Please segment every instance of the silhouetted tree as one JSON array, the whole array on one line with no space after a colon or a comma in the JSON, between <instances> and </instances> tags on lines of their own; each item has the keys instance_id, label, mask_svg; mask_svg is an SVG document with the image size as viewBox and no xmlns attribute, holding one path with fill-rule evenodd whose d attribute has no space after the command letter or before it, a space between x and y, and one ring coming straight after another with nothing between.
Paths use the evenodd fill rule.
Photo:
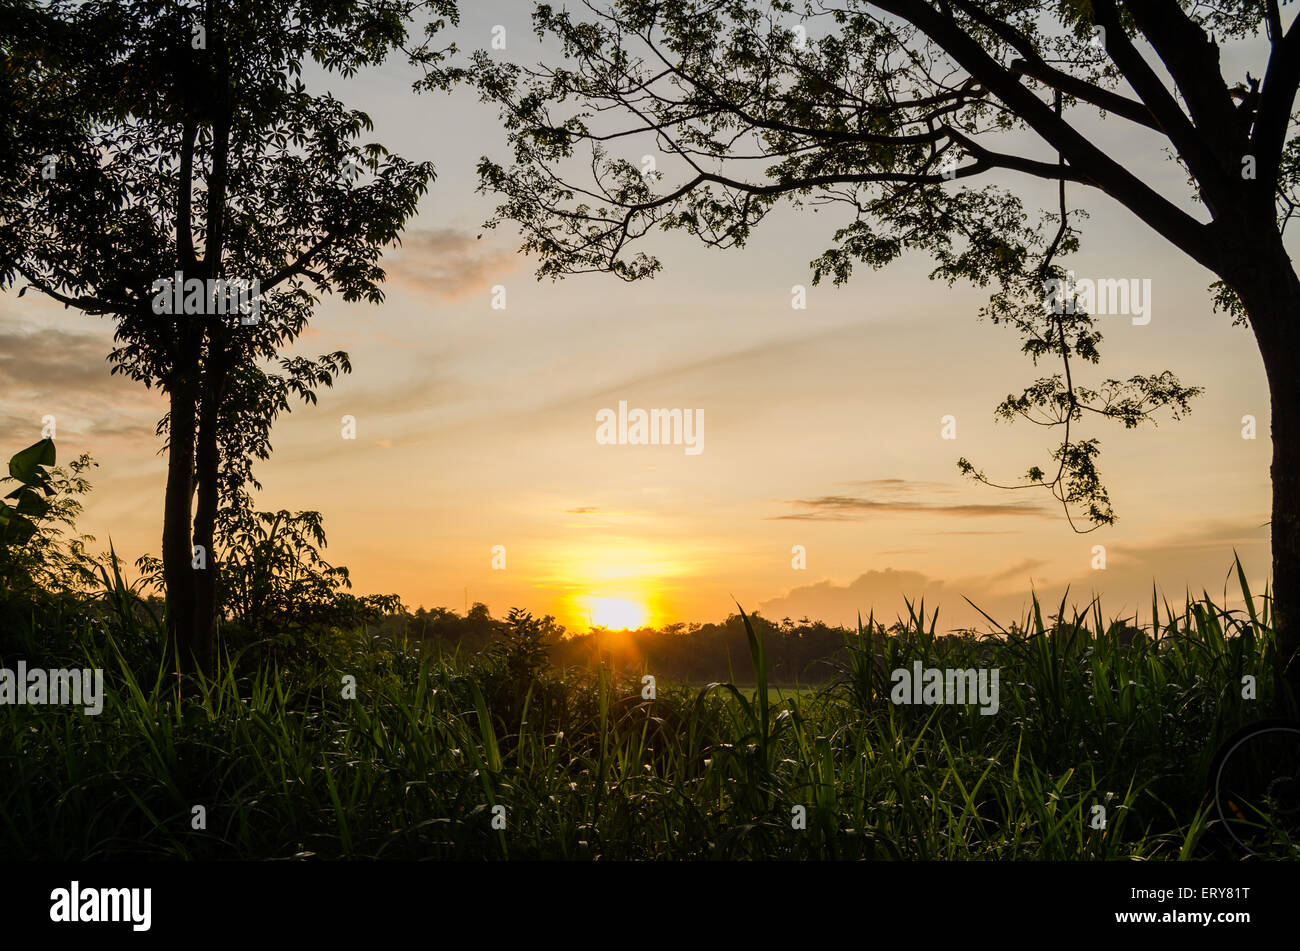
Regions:
<instances>
[{"instance_id":1,"label":"silhouetted tree","mask_svg":"<svg viewBox=\"0 0 1300 951\"><path fill-rule=\"evenodd\" d=\"M1283 242L1283 229L1295 212L1300 163L1293 105L1300 80L1300 19L1285 23L1277 0L1206 4L1158 0L1041 4L1018 0L807 0L621 0L573 14L550 4L536 5L536 27L562 44L564 64L532 69L481 57L482 92L502 105L515 155L510 167L482 160L483 184L505 196L497 217L521 224L525 250L539 254L541 275L609 271L628 281L651 277L661 265L636 245L651 230L683 230L716 247L738 247L779 201L843 205L849 212L831 247L813 262L813 280L845 281L857 262L880 268L910 248L928 251L938 263L934 276L995 289L985 314L1020 331L1029 357L1059 360L1061 371L1038 380L997 408L1003 416L1027 418L1062 434L1048 466L1031 466L1020 488L1044 488L1096 528L1115 519L1096 465L1099 442L1078 432L1085 418L1110 418L1132 428L1166 410L1178 418L1198 391L1166 372L1086 385L1078 370L1098 361L1101 336L1084 308L1045 307L1045 282L1067 278L1056 258L1077 248L1065 185L1109 194L1166 241L1217 276L1214 301L1255 332L1272 397L1273 608L1291 684L1300 681L1300 403L1300 282ZM1188 189L1178 202L1111 155L1088 130L1100 113L1123 125L1138 150L1168 149L1187 174ZM960 183L1009 174L1058 184L1058 207L1035 223L1014 196L992 185L970 190ZM1220 56L1230 40L1233 73L1256 56L1254 68L1229 77ZM659 169L647 175L641 153L657 155ZM963 458L963 472L990 481Z\"/></svg>"},{"instance_id":2,"label":"silhouetted tree","mask_svg":"<svg viewBox=\"0 0 1300 951\"><path fill-rule=\"evenodd\" d=\"M178 665L207 664L212 656L216 600L214 533L224 482L227 494L248 479L247 462L268 452L269 423L293 394L310 399L315 388L347 370L346 354L280 361L281 373L268 373L264 365L301 334L321 293L337 293L346 300L381 301L381 249L396 239L434 174L431 165L407 161L359 138L372 127L368 118L327 94L310 93L299 78L307 60L342 76L378 63L406 42L415 11L428 10L427 37L456 15L453 0L300 0L180 0L164 3L55 0L38 8L25 2L13 7L41 43L5 36L5 87L16 113L32 123L15 146L20 154L3 166L0 288L22 281L59 303L117 322L113 370L166 392L168 469L162 547L170 647ZM260 319L223 313L206 285L196 314L159 313L157 284L176 274L186 281L242 280L260 293ZM440 69L443 55L426 44L410 52L427 65L434 83L452 79ZM37 116L66 115L47 139ZM69 82L78 105L66 113Z\"/></svg>"}]
</instances>

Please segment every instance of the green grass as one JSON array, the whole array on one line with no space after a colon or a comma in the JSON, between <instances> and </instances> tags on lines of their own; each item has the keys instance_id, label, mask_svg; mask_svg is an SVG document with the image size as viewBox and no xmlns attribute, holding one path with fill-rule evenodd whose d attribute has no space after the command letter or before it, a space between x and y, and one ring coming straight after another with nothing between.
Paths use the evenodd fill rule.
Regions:
<instances>
[{"instance_id":1,"label":"green grass","mask_svg":"<svg viewBox=\"0 0 1300 951\"><path fill-rule=\"evenodd\" d=\"M1029 618L985 638L942 638L919 606L888 633L872 617L858 626L841 680L820 690L767 687L762 641L749 626L755 686L660 687L654 703L639 706L640 682L619 682L608 671L507 677L503 661L422 656L362 637L343 638L284 667L246 651L185 692L148 662L150 639L142 635L130 649L90 621L72 633L80 661L51 650L46 666L104 666L108 700L98 718L56 707L9 707L0 718L0 856L67 859L168 858L694 859L699 858L1033 859L1187 859L1219 855L1202 780L1214 747L1237 727L1269 713L1274 642L1268 612L1249 596L1250 612L1230 612L1205 598L1164 613L1126 647L1120 636L1133 622L1104 621L1100 605L1048 619L1036 599ZM896 706L889 702L889 672L916 660L938 667L999 667L1000 712L983 717L977 707ZM1258 679L1259 699L1242 700L1242 676ZM342 698L345 675L357 678L357 700ZM1106 829L1090 824L1095 804L1106 807ZM206 809L206 829L192 828L193 807ZM796 805L806 810L806 829L791 828ZM494 806L505 806L505 829L493 828Z\"/></svg>"}]
</instances>

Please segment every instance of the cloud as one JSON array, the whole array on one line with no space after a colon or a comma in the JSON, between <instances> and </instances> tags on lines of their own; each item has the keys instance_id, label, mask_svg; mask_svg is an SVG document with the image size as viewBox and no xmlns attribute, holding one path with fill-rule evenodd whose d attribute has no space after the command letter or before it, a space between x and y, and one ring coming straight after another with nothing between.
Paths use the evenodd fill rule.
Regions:
<instances>
[{"instance_id":1,"label":"cloud","mask_svg":"<svg viewBox=\"0 0 1300 951\"><path fill-rule=\"evenodd\" d=\"M956 491L950 484L910 480L895 477L845 482L839 484L872 490L871 496L834 494L805 499L787 500L787 504L801 506L804 511L769 517L764 520L842 521L857 520L877 513L935 514L959 517L980 517L1004 515L1038 517L1054 517L1056 511L1034 503L1008 502L996 503L956 503L926 501L927 497L952 494Z\"/></svg>"},{"instance_id":2,"label":"cloud","mask_svg":"<svg viewBox=\"0 0 1300 951\"><path fill-rule=\"evenodd\" d=\"M929 611L934 606L961 600L960 593L953 590L943 582L917 571L889 569L866 571L848 584L841 585L829 580L796 587L783 596L760 603L760 610L765 617L775 619L807 616L832 623L853 624L860 611L864 620L874 611L876 619L890 623L906 597L916 603L923 598Z\"/></svg>"},{"instance_id":3,"label":"cloud","mask_svg":"<svg viewBox=\"0 0 1300 951\"><path fill-rule=\"evenodd\" d=\"M788 359L793 347L833 339L857 328L834 328L828 330L763 341L739 348L689 359L670 365L662 365L641 373L616 377L592 386L584 386L575 392L566 392L550 400L533 399L518 408L519 413L532 417L576 409L585 415L593 404L607 406L626 395L629 391L680 383L692 376L705 381L712 392L718 381L733 373L744 373L756 363L767 360ZM575 377L575 384L581 386L584 379ZM619 360L610 365L616 368L622 364Z\"/></svg>"},{"instance_id":4,"label":"cloud","mask_svg":"<svg viewBox=\"0 0 1300 951\"><path fill-rule=\"evenodd\" d=\"M112 345L110 334L83 334L48 327L29 331L0 327L0 392L5 393L6 412L0 419L5 433L26 433L37 439L44 415L55 415L59 434L84 440L91 437L117 437L147 442L153 440L157 420L165 408L157 391L148 391L125 377L111 375L107 357Z\"/></svg>"},{"instance_id":5,"label":"cloud","mask_svg":"<svg viewBox=\"0 0 1300 951\"><path fill-rule=\"evenodd\" d=\"M913 481L900 478L886 478L882 479L849 481L840 484L857 487L897 493L910 493L922 491L929 493L951 494L956 491L950 484L933 482Z\"/></svg>"},{"instance_id":6,"label":"cloud","mask_svg":"<svg viewBox=\"0 0 1300 951\"><path fill-rule=\"evenodd\" d=\"M1031 503L975 503L953 504L905 499L866 499L852 495L822 495L815 499L789 499L787 505L801 505L805 511L767 517L767 521L853 521L873 513L888 512L940 514L962 518L977 518L987 516L1027 516L1038 518L1049 518L1057 515L1055 510Z\"/></svg>"},{"instance_id":7,"label":"cloud","mask_svg":"<svg viewBox=\"0 0 1300 951\"><path fill-rule=\"evenodd\" d=\"M392 282L412 291L431 294L443 300L456 300L495 282L498 277L513 270L519 261L513 252L483 245L473 234L456 229L418 229L406 232L401 245L386 262L386 269Z\"/></svg>"},{"instance_id":8,"label":"cloud","mask_svg":"<svg viewBox=\"0 0 1300 951\"><path fill-rule=\"evenodd\" d=\"M35 388L42 392L68 387L84 390L91 388L102 390L118 390L120 382L110 377L110 369L106 359L112 344L110 338L87 334L76 334L54 329L26 332L0 328L0 386L10 392L16 388Z\"/></svg>"},{"instance_id":9,"label":"cloud","mask_svg":"<svg viewBox=\"0 0 1300 951\"><path fill-rule=\"evenodd\" d=\"M986 531L964 531L942 530L944 531L927 532L921 534L936 536L946 535L959 536L987 536L996 535L1021 534L1016 530Z\"/></svg>"},{"instance_id":10,"label":"cloud","mask_svg":"<svg viewBox=\"0 0 1300 951\"><path fill-rule=\"evenodd\" d=\"M758 604L764 616L775 619L806 616L849 626L872 613L887 626L898 616L906 616L905 597L917 606L923 598L928 614L940 607L939 631L966 628L989 629L988 621L966 599L1004 626L1025 620L1035 592L1045 616L1056 611L1063 596L1068 608L1084 609L1097 594L1106 619L1138 616L1144 623L1149 621L1153 583L1175 611L1181 610L1185 592L1199 598L1204 588L1215 599L1235 608L1241 601L1231 563L1234 549L1239 552L1257 597L1269 568L1269 540L1266 527L1224 522L1204 525L1195 531L1141 545L1109 545L1107 570L1082 569L1065 578L1034 575L1046 563L1029 557L987 574L944 580L911 570L869 570L846 584L826 580L792 588L785 594Z\"/></svg>"},{"instance_id":11,"label":"cloud","mask_svg":"<svg viewBox=\"0 0 1300 951\"><path fill-rule=\"evenodd\" d=\"M995 573L984 579L990 585L1006 581L1019 581L1029 577L1037 569L1048 562L1038 559L1026 558L1000 572Z\"/></svg>"}]
</instances>

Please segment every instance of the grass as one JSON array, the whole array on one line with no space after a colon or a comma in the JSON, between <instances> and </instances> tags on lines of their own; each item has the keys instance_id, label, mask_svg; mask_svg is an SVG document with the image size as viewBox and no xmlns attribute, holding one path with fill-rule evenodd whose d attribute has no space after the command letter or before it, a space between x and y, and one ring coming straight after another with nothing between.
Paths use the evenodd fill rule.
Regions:
<instances>
[{"instance_id":1,"label":"grass","mask_svg":"<svg viewBox=\"0 0 1300 951\"><path fill-rule=\"evenodd\" d=\"M186 690L148 662L153 641L143 634L129 644L87 621L45 665L105 667L106 707L96 718L58 707L9 707L0 719L0 856L69 859L287 859L302 858L535 859L863 858L868 859L1190 859L1224 855L1204 790L1204 773L1219 741L1270 710L1274 643L1265 598L1259 611L1242 577L1245 613L1216 606L1208 596L1139 629L1129 619L1105 622L1099 603L1071 615L1063 603L1048 620L1037 600L1023 622L982 637L944 638L919 605L888 632L872 617L858 624L840 680L819 690L768 688L761 639L747 622L755 686L665 687L653 702L641 703L639 681L619 682L608 670L509 676L500 657L445 658L352 636L280 666L247 649ZM984 717L975 706L896 706L889 701L890 670L926 666L1000 669L1000 711ZM1259 698L1242 699L1242 677L1257 677ZM356 699L345 699L344 677L356 677ZM1105 807L1106 827L1095 828L1095 805Z\"/></svg>"}]
</instances>

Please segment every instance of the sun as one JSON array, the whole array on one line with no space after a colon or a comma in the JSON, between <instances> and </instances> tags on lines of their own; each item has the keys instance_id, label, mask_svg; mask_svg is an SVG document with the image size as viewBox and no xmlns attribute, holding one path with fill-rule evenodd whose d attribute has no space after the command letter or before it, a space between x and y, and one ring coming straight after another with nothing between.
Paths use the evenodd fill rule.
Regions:
<instances>
[{"instance_id":1,"label":"sun","mask_svg":"<svg viewBox=\"0 0 1300 951\"><path fill-rule=\"evenodd\" d=\"M590 597L585 600L584 607L592 625L613 630L637 630L647 625L649 618L649 613L644 604L632 599L608 597Z\"/></svg>"}]
</instances>

